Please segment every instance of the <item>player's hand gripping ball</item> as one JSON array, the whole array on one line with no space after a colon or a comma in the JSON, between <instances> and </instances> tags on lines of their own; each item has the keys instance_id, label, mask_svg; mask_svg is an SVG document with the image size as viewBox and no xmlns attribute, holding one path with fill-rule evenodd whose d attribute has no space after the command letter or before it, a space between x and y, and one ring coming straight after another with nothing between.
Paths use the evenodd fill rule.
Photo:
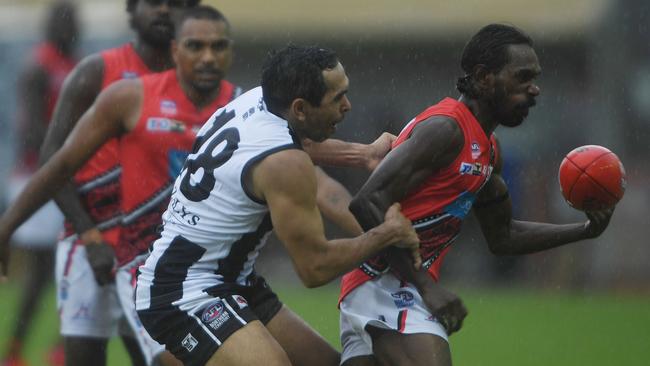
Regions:
<instances>
[{"instance_id":1,"label":"player's hand gripping ball","mask_svg":"<svg viewBox=\"0 0 650 366\"><path fill-rule=\"evenodd\" d=\"M594 211L612 208L623 197L626 186L626 175L623 165L615 154L606 148L596 145L586 145L575 149L568 153L560 165L559 174L559 179L561 191L567 202L576 209L584 211Z\"/></svg>"}]
</instances>

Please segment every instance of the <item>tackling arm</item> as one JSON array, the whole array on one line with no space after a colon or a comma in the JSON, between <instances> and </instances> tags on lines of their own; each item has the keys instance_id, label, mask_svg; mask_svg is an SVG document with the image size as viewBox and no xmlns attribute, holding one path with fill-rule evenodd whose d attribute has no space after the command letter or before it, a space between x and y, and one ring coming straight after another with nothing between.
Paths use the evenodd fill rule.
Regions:
<instances>
[{"instance_id":1,"label":"tackling arm","mask_svg":"<svg viewBox=\"0 0 650 366\"><path fill-rule=\"evenodd\" d=\"M588 222L560 225L545 223L512 220L512 206L507 186L500 174L502 165L500 160L496 165L492 176L489 181L479 194L473 210L491 251L498 255L518 255L538 252L580 240L597 237L605 230L613 213L613 209L586 213Z\"/></svg>"},{"instance_id":2,"label":"tackling arm","mask_svg":"<svg viewBox=\"0 0 650 366\"><path fill-rule=\"evenodd\" d=\"M307 287L317 287L325 284L354 267L373 254L390 245L398 244L417 252L419 241L408 220L399 213L399 204L393 207L386 212L385 223L355 238L349 239L329 240L325 238L323 225L316 201L316 180L313 163L304 152L297 150L286 150L270 155L254 167L251 174L253 189L256 195L267 202L276 234L288 250L300 278ZM283 171L279 176L276 171Z\"/></svg>"},{"instance_id":3,"label":"tackling arm","mask_svg":"<svg viewBox=\"0 0 650 366\"><path fill-rule=\"evenodd\" d=\"M303 149L308 153L315 164L327 166L339 166L364 168L373 171L390 149L395 136L389 133L384 133L371 144L365 144L355 143L334 139L328 139L322 142L318 143L308 139L302 140Z\"/></svg>"}]
</instances>

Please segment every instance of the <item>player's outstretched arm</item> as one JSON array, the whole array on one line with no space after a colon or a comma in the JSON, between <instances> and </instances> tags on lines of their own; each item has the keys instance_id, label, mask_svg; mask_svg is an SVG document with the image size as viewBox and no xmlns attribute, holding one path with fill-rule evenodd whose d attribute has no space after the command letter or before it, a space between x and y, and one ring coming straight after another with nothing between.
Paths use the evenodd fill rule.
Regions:
<instances>
[{"instance_id":1,"label":"player's outstretched arm","mask_svg":"<svg viewBox=\"0 0 650 366\"><path fill-rule=\"evenodd\" d=\"M100 55L96 54L87 57L79 63L67 77L62 89L51 121L41 148L41 165L46 163L63 145L66 139L81 117L93 103L101 90L104 71L104 63ZM66 182L55 196L55 201L68 220L72 223L75 231L86 238L101 238L99 231L89 232L96 225L85 210L79 198L76 188L72 182Z\"/></svg>"},{"instance_id":2,"label":"player's outstretched arm","mask_svg":"<svg viewBox=\"0 0 650 366\"><path fill-rule=\"evenodd\" d=\"M496 165L492 176L479 194L473 208L474 213L478 220L489 247L494 254L501 255L517 255L533 253L581 240L599 236L608 225L614 209L587 213L587 222L560 225L546 223L512 220L512 206L507 186L500 174L502 164L500 160Z\"/></svg>"},{"instance_id":3,"label":"player's outstretched arm","mask_svg":"<svg viewBox=\"0 0 650 366\"><path fill-rule=\"evenodd\" d=\"M456 122L444 117L434 117L420 123L412 132L410 137L388 154L382 163L374 172L355 197L350 208L364 229L369 229L381 223L382 216L391 203L400 201L410 192L422 184L430 175L451 163L459 154L464 142L463 134ZM394 248L389 248L386 256L392 269L396 271L404 278L415 285L432 313L444 324L450 334L460 329L467 312L460 298L436 284L425 269L415 270L407 253Z\"/></svg>"},{"instance_id":4,"label":"player's outstretched arm","mask_svg":"<svg viewBox=\"0 0 650 366\"><path fill-rule=\"evenodd\" d=\"M16 200L0 218L0 247L5 248L13 232L28 218L51 198L95 152L100 147L111 138L119 135L130 127L125 121L131 121L134 115L139 113L141 101L141 90L139 81L122 81L114 84L99 95L96 102L83 116L66 141L62 148L44 165L33 175L28 183ZM3 250L1 254L0 262L3 273L6 273L7 260Z\"/></svg>"},{"instance_id":5,"label":"player's outstretched arm","mask_svg":"<svg viewBox=\"0 0 650 366\"><path fill-rule=\"evenodd\" d=\"M408 220L399 213L399 204L386 212L384 223L360 236L350 239L329 240L325 238L323 224L316 200L316 179L314 167L308 155L301 150L285 150L268 156L253 168L250 176L254 194L268 203L275 232L287 249L299 276L306 287L315 287L323 285L350 270L375 253L390 245L401 245L416 252L419 243L417 237Z\"/></svg>"},{"instance_id":6,"label":"player's outstretched arm","mask_svg":"<svg viewBox=\"0 0 650 366\"><path fill-rule=\"evenodd\" d=\"M370 171L374 170L391 148L392 143L395 139L394 135L385 132L371 144L364 144L348 142L336 139L328 139L319 143L306 139L302 142L304 150L310 155L315 164L326 166L351 167L364 168Z\"/></svg>"}]
</instances>

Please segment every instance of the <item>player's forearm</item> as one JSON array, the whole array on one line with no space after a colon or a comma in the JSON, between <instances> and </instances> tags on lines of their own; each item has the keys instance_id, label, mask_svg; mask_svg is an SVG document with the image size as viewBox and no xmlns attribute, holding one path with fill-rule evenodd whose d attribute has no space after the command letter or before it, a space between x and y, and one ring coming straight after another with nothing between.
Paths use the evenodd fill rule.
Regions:
<instances>
[{"instance_id":1,"label":"player's forearm","mask_svg":"<svg viewBox=\"0 0 650 366\"><path fill-rule=\"evenodd\" d=\"M95 227L95 223L87 212L82 203L76 188L72 182L68 181L54 197L56 203L64 215L72 224L76 232L80 234L86 232L86 231Z\"/></svg>"},{"instance_id":2,"label":"player's forearm","mask_svg":"<svg viewBox=\"0 0 650 366\"><path fill-rule=\"evenodd\" d=\"M305 261L302 269L298 267L298 273L306 287L316 287L324 285L361 264L365 260L389 246L397 243L397 238L394 234L395 232L383 224L355 238L347 239L330 240L318 253L313 253L312 260Z\"/></svg>"},{"instance_id":3,"label":"player's forearm","mask_svg":"<svg viewBox=\"0 0 650 366\"><path fill-rule=\"evenodd\" d=\"M432 290L432 287L437 285L429 274L427 269L424 266L417 270L413 268L412 259L406 250L394 247L390 247L386 249L386 258L392 271L402 279L414 285L421 294Z\"/></svg>"},{"instance_id":4,"label":"player's forearm","mask_svg":"<svg viewBox=\"0 0 650 366\"><path fill-rule=\"evenodd\" d=\"M367 168L369 157L369 145L355 143L334 139L329 139L319 143L309 140L303 140L303 149L308 153L312 160L317 165L329 166L348 167Z\"/></svg>"},{"instance_id":5,"label":"player's forearm","mask_svg":"<svg viewBox=\"0 0 650 366\"><path fill-rule=\"evenodd\" d=\"M582 240L586 238L585 223L580 223L560 225L544 223L521 221L513 220L510 227L508 235L500 238L487 239L493 253L500 255L517 255L533 253L560 246L577 241Z\"/></svg>"}]
</instances>

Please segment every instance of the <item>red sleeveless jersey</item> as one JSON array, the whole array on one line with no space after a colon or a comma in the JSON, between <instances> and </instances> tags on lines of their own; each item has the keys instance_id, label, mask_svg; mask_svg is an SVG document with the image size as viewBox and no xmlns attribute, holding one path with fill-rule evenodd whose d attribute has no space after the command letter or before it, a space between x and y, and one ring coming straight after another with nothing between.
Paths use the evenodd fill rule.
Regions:
<instances>
[{"instance_id":1,"label":"red sleeveless jersey","mask_svg":"<svg viewBox=\"0 0 650 366\"><path fill-rule=\"evenodd\" d=\"M35 47L32 58L37 65L44 70L47 76L47 88L45 97L46 117L43 127L46 128L50 121L61 89L64 81L66 77L74 67L77 62L76 58L64 55L59 51L55 45L49 42L44 42ZM31 172L35 171L38 167L38 150L29 149L21 152L21 158L22 162L21 167ZM23 130L27 123L20 123L20 133L24 135L32 132ZM20 117L21 120L26 117Z\"/></svg>"},{"instance_id":2,"label":"red sleeveless jersey","mask_svg":"<svg viewBox=\"0 0 650 366\"><path fill-rule=\"evenodd\" d=\"M123 216L119 245L115 248L119 264L124 264L145 251L158 236L158 229L162 222L162 215L168 206L174 182L180 172L186 157L191 151L197 132L216 110L231 101L239 92L239 88L226 81L221 82L219 94L211 104L199 110L187 97L181 87L175 69L142 77L143 103L140 117L134 129L120 138L119 149L122 168L121 204Z\"/></svg>"},{"instance_id":3,"label":"red sleeveless jersey","mask_svg":"<svg viewBox=\"0 0 650 366\"><path fill-rule=\"evenodd\" d=\"M437 104L428 108L407 124L393 144L395 149L410 136L412 130L421 122L433 116L447 116L457 122L464 135L464 145L460 153L450 165L429 177L420 187L401 201L402 213L410 219L421 241L420 250L424 266L432 277L437 281L442 260L460 231L462 222L471 209L477 193L490 177L496 157L494 137L488 138L477 120L464 103L450 98L446 98ZM386 259L378 255L347 274L342 279L341 299L361 284L389 270Z\"/></svg>"},{"instance_id":4,"label":"red sleeveless jersey","mask_svg":"<svg viewBox=\"0 0 650 366\"><path fill-rule=\"evenodd\" d=\"M117 245L119 234L120 212L120 184L119 180L121 172L118 157L118 144L117 139L111 139L101 147L93 156L76 174L74 178L84 206L93 220L103 232L104 239L113 246ZM100 52L104 65L104 74L102 84L102 90L117 80L134 78L151 73L151 71L135 51L130 42L122 46ZM66 236L75 233L70 225L66 223Z\"/></svg>"}]
</instances>

